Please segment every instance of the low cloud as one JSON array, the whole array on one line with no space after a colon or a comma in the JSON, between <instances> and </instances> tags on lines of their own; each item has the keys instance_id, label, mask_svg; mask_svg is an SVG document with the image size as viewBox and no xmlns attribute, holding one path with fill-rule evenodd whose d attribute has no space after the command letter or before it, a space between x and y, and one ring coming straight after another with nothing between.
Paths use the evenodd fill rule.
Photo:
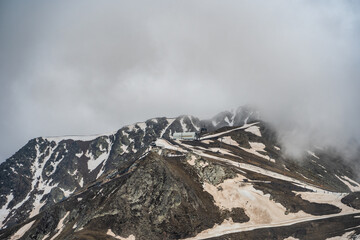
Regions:
<instances>
[{"instance_id":1,"label":"low cloud","mask_svg":"<svg viewBox=\"0 0 360 240\"><path fill-rule=\"evenodd\" d=\"M289 153L296 156L309 147L330 145L345 149L360 138L360 127L357 120L360 116L359 45L360 39L359 4L355 1L280 1L150 1L125 2L121 1L69 1L20 3L16 1L2 1L0 8L0 84L1 139L0 155L3 160L11 155L29 139L37 136L99 133L113 131L127 124L159 116L177 116L183 114L190 114L203 118L208 118L221 111L247 104L255 105L259 108L264 119L270 122L279 132L280 139Z\"/></svg>"}]
</instances>

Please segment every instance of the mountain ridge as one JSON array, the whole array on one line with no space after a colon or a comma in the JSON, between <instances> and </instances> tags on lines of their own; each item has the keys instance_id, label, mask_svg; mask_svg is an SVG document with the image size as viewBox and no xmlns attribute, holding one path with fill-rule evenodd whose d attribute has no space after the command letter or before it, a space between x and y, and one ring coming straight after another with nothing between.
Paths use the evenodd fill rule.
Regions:
<instances>
[{"instance_id":1,"label":"mountain ridge","mask_svg":"<svg viewBox=\"0 0 360 240\"><path fill-rule=\"evenodd\" d=\"M121 128L117 131L107 134L100 134L84 136L70 136L40 137L32 139L16 153L5 162L0 165L0 171L5 172L7 176L1 175L0 200L0 206L4 207L6 204L6 209L2 209L3 215L7 208L13 209L13 207L20 208L25 202L28 197L35 198L37 188L36 184L41 185L42 181L38 182L35 178L40 178L45 182L49 180L48 177L57 171L61 172L51 180L54 184L58 183L56 190L52 189L54 185L50 182L45 186L40 186L40 191L44 191L43 195L50 194L48 202L55 202L67 196L77 187L81 187L85 184L95 180L103 173L117 167L113 159L120 158L115 161L126 165L127 160L132 159L139 158L149 145L154 139L163 137L169 139L174 131L197 131L200 127L205 126L212 130L217 126L212 124L212 120L201 120L189 115L182 115L176 118L153 118L146 121L128 125ZM30 216L38 211L26 213L33 203L29 201L28 206L24 206L24 210L19 209L17 215ZM73 173L79 171L78 175L80 179L70 176L63 170L64 168ZM16 176L11 175L10 172L15 173L23 167L25 169L21 171L20 181ZM10 224L17 223L25 218L18 219L13 216L13 220L6 219ZM244 108L240 108L232 114L244 115ZM77 157L78 167L74 165L73 157ZM16 161L15 166L9 166L12 159ZM5 180L8 185L10 181L10 187L4 186ZM214 116L218 119L221 114ZM36 201L40 203L42 197ZM25 191L29 195L23 195ZM18 188L13 191L11 196L11 190ZM32 191L34 196L30 196ZM8 196L5 201L4 196ZM37 146L42 149L36 149ZM89 148L93 150L88 152ZM29 159L33 162L31 165ZM70 145L70 149L66 148ZM41 173L45 170L45 174ZM87 173L85 163L87 166ZM6 178L9 176L10 180Z\"/></svg>"},{"instance_id":2,"label":"mountain ridge","mask_svg":"<svg viewBox=\"0 0 360 240\"><path fill-rule=\"evenodd\" d=\"M227 185L229 181L246 193L245 198L251 195L281 212L271 213L259 206L269 221L280 222L290 217L303 219L310 214L319 220L325 215L348 218L348 214L357 210L357 197L347 197L342 204L342 199L352 193L360 190L360 184L354 180L355 173L339 156L316 149L308 152L303 162L298 162L283 155L275 133L266 123L258 119L258 114L246 108L239 108L236 112L225 111L208 120L200 120L192 116L184 115L174 118L155 118L126 126L111 134L86 136L50 137L41 137L30 140L27 144L0 166L0 171L4 173L0 177L1 237L20 236L25 239L90 239L97 235L102 239L112 239L111 236L132 236L138 239L159 239L163 235L171 239L185 238L195 236L225 222L235 224L262 223L254 212L241 200L236 204L228 203L217 195L228 193L233 197L236 189ZM175 131L198 131L202 126L210 130L197 141L178 141L170 138ZM120 190L129 197L122 200L122 206L113 203L117 206L108 211L102 201L118 201L109 193ZM334 200L322 202L314 201L309 197L323 192L321 198ZM95 228L104 220L110 227L108 232L101 228ZM118 221L107 219L112 214L119 219L118 226L111 223ZM159 209L156 205L162 198L165 202ZM149 189L156 189L161 186L156 196ZM142 226L142 231L136 229L130 224ZM155 148L150 143L161 141ZM137 195L142 196L141 200L132 199ZM159 219L148 222L140 219ZM169 182L163 183L167 179L174 179ZM149 168L144 168L144 164L149 164ZM145 181L144 176L152 176ZM273 218L272 214L282 216ZM87 199L86 204L80 199ZM148 214L152 208L155 212ZM125 215L121 212L129 210ZM186 225L178 223L186 221ZM141 205L134 203L139 200Z\"/></svg>"}]
</instances>

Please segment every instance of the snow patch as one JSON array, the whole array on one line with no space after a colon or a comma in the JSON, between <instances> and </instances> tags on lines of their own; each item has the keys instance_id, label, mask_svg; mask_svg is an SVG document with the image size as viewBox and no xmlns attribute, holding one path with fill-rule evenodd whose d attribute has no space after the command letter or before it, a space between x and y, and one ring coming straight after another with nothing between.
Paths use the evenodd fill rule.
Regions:
<instances>
[{"instance_id":1,"label":"snow patch","mask_svg":"<svg viewBox=\"0 0 360 240\"><path fill-rule=\"evenodd\" d=\"M226 154L229 155L242 159L243 158L239 156L234 154L230 151L228 149L220 148L211 148L207 149L209 150L216 153L220 153L224 155ZM203 148L201 149L208 150L204 148ZM200 146L199 148L201 148Z\"/></svg>"},{"instance_id":2,"label":"snow patch","mask_svg":"<svg viewBox=\"0 0 360 240\"><path fill-rule=\"evenodd\" d=\"M290 171L290 168L289 170L285 164L282 164L282 165L284 168L285 169L288 171Z\"/></svg>"},{"instance_id":3,"label":"snow patch","mask_svg":"<svg viewBox=\"0 0 360 240\"><path fill-rule=\"evenodd\" d=\"M106 163L110 154L110 152L112 148L113 143L111 142L109 138L106 139L108 148L103 150L105 150L105 152L100 156L98 157L100 158L102 156L104 160L104 161L103 165L98 174L96 178L100 177L104 172L105 170Z\"/></svg>"},{"instance_id":4,"label":"snow patch","mask_svg":"<svg viewBox=\"0 0 360 240\"><path fill-rule=\"evenodd\" d=\"M301 186L302 187L311 190L315 191L319 191L323 189L321 189L311 184L300 181L297 179L280 174L272 171L268 170L249 164L245 163L241 163L229 160L229 159L219 157L208 154L205 153L197 149L193 148L193 146L182 143L182 145L183 145L191 149L197 155L209 158L223 162L234 166L238 168L247 170L261 174L267 176L274 178L291 182Z\"/></svg>"},{"instance_id":5,"label":"snow patch","mask_svg":"<svg viewBox=\"0 0 360 240\"><path fill-rule=\"evenodd\" d=\"M354 231L347 232L345 233L341 236L337 236L329 238L326 239L328 240L339 240L350 239L351 235L353 235L355 233L355 229ZM353 239L352 237L351 239ZM356 239L358 239L357 237Z\"/></svg>"},{"instance_id":6,"label":"snow patch","mask_svg":"<svg viewBox=\"0 0 360 240\"><path fill-rule=\"evenodd\" d=\"M78 169L77 169L75 170L72 172L70 171L72 170L68 171L69 175L74 176L76 177L78 172Z\"/></svg>"},{"instance_id":7,"label":"snow patch","mask_svg":"<svg viewBox=\"0 0 360 240\"><path fill-rule=\"evenodd\" d=\"M10 239L11 240L15 240L19 239L31 228L35 221L36 220L34 220L30 222L21 227Z\"/></svg>"},{"instance_id":8,"label":"snow patch","mask_svg":"<svg viewBox=\"0 0 360 240\"><path fill-rule=\"evenodd\" d=\"M168 150L173 150L181 152L188 152L179 147L171 144L166 140L164 139L157 139L155 142L156 146L163 148L170 149ZM178 142L177 140L176 142Z\"/></svg>"},{"instance_id":9,"label":"snow patch","mask_svg":"<svg viewBox=\"0 0 360 240\"><path fill-rule=\"evenodd\" d=\"M88 162L87 163L89 172L93 171L95 168L105 160L105 156L107 155L106 153L102 153L99 157L95 159L92 153L88 150L87 151L85 154L85 156L89 158Z\"/></svg>"},{"instance_id":10,"label":"snow patch","mask_svg":"<svg viewBox=\"0 0 360 240\"><path fill-rule=\"evenodd\" d=\"M340 177L337 175L335 175L336 177L346 185L347 185L349 189L353 192L360 191L360 184L351 179L346 176L342 176ZM351 185L353 184L357 186L355 186Z\"/></svg>"},{"instance_id":11,"label":"snow patch","mask_svg":"<svg viewBox=\"0 0 360 240\"><path fill-rule=\"evenodd\" d=\"M83 186L83 178L82 176L79 182L80 187L82 188Z\"/></svg>"},{"instance_id":12,"label":"snow patch","mask_svg":"<svg viewBox=\"0 0 360 240\"><path fill-rule=\"evenodd\" d=\"M128 128L127 132L130 132L134 130L135 126L136 125L133 124L125 126Z\"/></svg>"},{"instance_id":13,"label":"snow patch","mask_svg":"<svg viewBox=\"0 0 360 240\"><path fill-rule=\"evenodd\" d=\"M281 150L280 147L274 146L275 149L279 151Z\"/></svg>"},{"instance_id":14,"label":"snow patch","mask_svg":"<svg viewBox=\"0 0 360 240\"><path fill-rule=\"evenodd\" d=\"M66 136L56 136L44 137L44 139L49 141L49 142L53 141L58 144L60 142L64 140L82 141L92 141L97 138L103 136L109 136L115 133L111 133L109 134L105 134L87 135L76 135L70 136L72 135Z\"/></svg>"},{"instance_id":15,"label":"snow patch","mask_svg":"<svg viewBox=\"0 0 360 240\"><path fill-rule=\"evenodd\" d=\"M246 231L250 231L258 229L277 227L285 226L289 226L298 223L307 222L316 220L325 219L338 216L346 215L348 214L338 213L339 214L334 214L319 216L310 216L295 218L293 219L276 222L265 224L250 224L250 222L242 223L234 223L231 218L229 220L225 219L221 225L216 224L213 228L205 230L194 237L185 239L183 240L190 240L205 239L213 237L219 237L228 234ZM301 213L304 214L306 213Z\"/></svg>"},{"instance_id":16,"label":"snow patch","mask_svg":"<svg viewBox=\"0 0 360 240\"><path fill-rule=\"evenodd\" d=\"M182 117L180 120L180 122L182 129L183 132L187 132L188 130L188 129L185 123L184 122L184 118L186 117Z\"/></svg>"},{"instance_id":17,"label":"snow patch","mask_svg":"<svg viewBox=\"0 0 360 240\"><path fill-rule=\"evenodd\" d=\"M258 124L258 122L254 122L256 123L248 124L244 124L243 126L236 128L223 132L218 133L205 136L200 139L203 140L216 137L227 134L231 132L243 129L245 129L256 124Z\"/></svg>"},{"instance_id":18,"label":"snow patch","mask_svg":"<svg viewBox=\"0 0 360 240\"><path fill-rule=\"evenodd\" d=\"M262 136L260 130L261 129L257 126L252 126L244 130L247 132L249 132L255 135L260 137Z\"/></svg>"},{"instance_id":19,"label":"snow patch","mask_svg":"<svg viewBox=\"0 0 360 240\"><path fill-rule=\"evenodd\" d=\"M42 239L43 240L47 239L48 237L49 239L50 233L46 234Z\"/></svg>"},{"instance_id":20,"label":"snow patch","mask_svg":"<svg viewBox=\"0 0 360 240\"><path fill-rule=\"evenodd\" d=\"M264 155L258 152L266 152L265 148L267 147L262 143L256 142L249 142L249 143L251 147L250 149L245 148L241 147L240 148L245 151L260 157L272 162L275 162L275 160L271 158L267 155Z\"/></svg>"},{"instance_id":21,"label":"snow patch","mask_svg":"<svg viewBox=\"0 0 360 240\"><path fill-rule=\"evenodd\" d=\"M195 155L191 155L190 159L187 160L188 163L192 166L196 165L195 164L195 160L197 159Z\"/></svg>"},{"instance_id":22,"label":"snow patch","mask_svg":"<svg viewBox=\"0 0 360 240\"><path fill-rule=\"evenodd\" d=\"M171 153L166 156L168 157L182 157L186 155L182 154L171 154Z\"/></svg>"},{"instance_id":23,"label":"snow patch","mask_svg":"<svg viewBox=\"0 0 360 240\"><path fill-rule=\"evenodd\" d=\"M207 144L213 143L215 141L211 140L203 140L200 142Z\"/></svg>"},{"instance_id":24,"label":"snow patch","mask_svg":"<svg viewBox=\"0 0 360 240\"><path fill-rule=\"evenodd\" d=\"M64 159L64 154L59 160L55 162L51 162L51 166L53 167L53 171L52 169L51 173L47 174L47 176L51 176L52 174L56 172L57 168L57 167L62 160ZM56 156L55 159L57 158Z\"/></svg>"},{"instance_id":25,"label":"snow patch","mask_svg":"<svg viewBox=\"0 0 360 240\"><path fill-rule=\"evenodd\" d=\"M203 160L199 162L199 165L203 168L209 165L209 163L205 161L204 162Z\"/></svg>"},{"instance_id":26,"label":"snow patch","mask_svg":"<svg viewBox=\"0 0 360 240\"><path fill-rule=\"evenodd\" d=\"M111 231L113 230L109 229L108 230L106 234L111 236L117 239L124 240L135 240L135 236L133 235L131 235L126 238L121 237L117 235L113 232Z\"/></svg>"},{"instance_id":27,"label":"snow patch","mask_svg":"<svg viewBox=\"0 0 360 240\"><path fill-rule=\"evenodd\" d=\"M39 213L40 209L46 202L40 203L40 201L44 195L49 193L54 186L49 185L48 180L45 184L42 174L43 173L44 167L51 157L52 157L53 151L57 146L51 147L47 147L43 153L40 153L38 144L35 146L36 154L35 158L31 167L32 177L31 189L28 193L26 197L20 202L15 205L12 209L16 209L23 205L28 200L30 195L35 189L39 192L44 191L41 195L37 194L35 195L35 199L32 205L32 209L30 213L30 217L34 216ZM47 154L41 162L40 159L44 154ZM63 159L61 159L57 162L59 162Z\"/></svg>"},{"instance_id":28,"label":"snow patch","mask_svg":"<svg viewBox=\"0 0 360 240\"><path fill-rule=\"evenodd\" d=\"M145 122L139 122L141 123L136 123L137 126L144 131L145 131L145 130L147 126Z\"/></svg>"},{"instance_id":29,"label":"snow patch","mask_svg":"<svg viewBox=\"0 0 360 240\"><path fill-rule=\"evenodd\" d=\"M193 121L193 117L191 116L189 116L191 123L196 130L196 131L200 131L200 127L195 125Z\"/></svg>"},{"instance_id":30,"label":"snow patch","mask_svg":"<svg viewBox=\"0 0 360 240\"><path fill-rule=\"evenodd\" d=\"M5 197L7 198L5 205L3 205L3 206L0 210L0 227L2 227L2 223L5 219L7 215L8 215L10 210L6 209L8 208L8 205L13 199L14 198L13 193L11 193Z\"/></svg>"},{"instance_id":31,"label":"snow patch","mask_svg":"<svg viewBox=\"0 0 360 240\"><path fill-rule=\"evenodd\" d=\"M82 151L81 153L77 153L74 155L78 158L80 158L84 153Z\"/></svg>"},{"instance_id":32,"label":"snow patch","mask_svg":"<svg viewBox=\"0 0 360 240\"><path fill-rule=\"evenodd\" d=\"M219 140L224 143L230 145L239 147L239 144L235 141L229 136L226 136L219 139Z\"/></svg>"},{"instance_id":33,"label":"snow patch","mask_svg":"<svg viewBox=\"0 0 360 240\"><path fill-rule=\"evenodd\" d=\"M236 114L234 110L231 110L232 116L231 117L231 121L232 127L234 125L234 121L236 116Z\"/></svg>"},{"instance_id":34,"label":"snow patch","mask_svg":"<svg viewBox=\"0 0 360 240\"><path fill-rule=\"evenodd\" d=\"M63 193L66 198L70 196L75 190L76 189L72 190L74 191L66 190L60 188L63 192Z\"/></svg>"},{"instance_id":35,"label":"snow patch","mask_svg":"<svg viewBox=\"0 0 360 240\"><path fill-rule=\"evenodd\" d=\"M307 153L317 159L321 159L319 157L315 155L315 153L308 150Z\"/></svg>"},{"instance_id":36,"label":"snow patch","mask_svg":"<svg viewBox=\"0 0 360 240\"><path fill-rule=\"evenodd\" d=\"M121 148L124 153L128 153L128 146L123 144L122 143Z\"/></svg>"},{"instance_id":37,"label":"snow patch","mask_svg":"<svg viewBox=\"0 0 360 240\"><path fill-rule=\"evenodd\" d=\"M89 149L85 154L85 156L89 158L89 159L87 163L89 172L93 171L95 169L102 163L108 159L112 145L112 143L108 137L106 140L108 144L108 148L107 149L103 149L105 150L99 157L95 159L95 158L91 152L89 152ZM102 168L99 173L97 177L102 174L103 170L103 168ZM103 165L105 165L104 163Z\"/></svg>"},{"instance_id":38,"label":"snow patch","mask_svg":"<svg viewBox=\"0 0 360 240\"><path fill-rule=\"evenodd\" d=\"M227 124L228 122L228 126L233 126L234 122L232 121L234 120L232 117L231 122L227 116L226 116L224 120Z\"/></svg>"},{"instance_id":39,"label":"snow patch","mask_svg":"<svg viewBox=\"0 0 360 240\"><path fill-rule=\"evenodd\" d=\"M62 219L61 218L55 230L56 231L57 231L55 235L49 240L51 240L55 239L61 232L64 226L64 221L69 214L70 212L69 210L64 216Z\"/></svg>"},{"instance_id":40,"label":"snow patch","mask_svg":"<svg viewBox=\"0 0 360 240\"><path fill-rule=\"evenodd\" d=\"M130 134L125 131L123 129L121 132L123 136L124 136L128 137L129 135Z\"/></svg>"},{"instance_id":41,"label":"snow patch","mask_svg":"<svg viewBox=\"0 0 360 240\"><path fill-rule=\"evenodd\" d=\"M171 124L176 120L174 119L166 119L168 123L168 125L162 130L160 134L160 139L162 137L168 128L170 125L171 127Z\"/></svg>"},{"instance_id":42,"label":"snow patch","mask_svg":"<svg viewBox=\"0 0 360 240\"><path fill-rule=\"evenodd\" d=\"M45 202L44 200L41 204L40 201L42 199L43 195L37 194L35 198L33 206L34 206L30 214L29 218L31 218L39 213L42 206L45 205L46 200Z\"/></svg>"},{"instance_id":43,"label":"snow patch","mask_svg":"<svg viewBox=\"0 0 360 240\"><path fill-rule=\"evenodd\" d=\"M304 178L310 180L310 179L302 174L303 173L295 172L300 175Z\"/></svg>"},{"instance_id":44,"label":"snow patch","mask_svg":"<svg viewBox=\"0 0 360 240\"><path fill-rule=\"evenodd\" d=\"M231 209L236 207L243 208L246 214L251 220L245 224L249 226L256 224L265 224L298 218L299 216L304 217L310 215L301 211L297 213L291 213L287 215L285 214L286 208L280 204L270 199L270 194L265 194L261 191L255 189L252 184L243 182L246 177L239 175L235 178L226 180L222 183L216 186L210 184L205 182L204 185L204 190L211 194L214 198L216 205L223 209ZM218 190L219 186L223 190Z\"/></svg>"},{"instance_id":45,"label":"snow patch","mask_svg":"<svg viewBox=\"0 0 360 240\"><path fill-rule=\"evenodd\" d=\"M249 116L246 117L244 121L244 125L247 125L248 120L252 114L252 111Z\"/></svg>"},{"instance_id":46,"label":"snow patch","mask_svg":"<svg viewBox=\"0 0 360 240\"><path fill-rule=\"evenodd\" d=\"M299 195L302 199L312 202L324 204L328 204L333 205L341 209L342 209L342 213L352 213L356 210L342 203L341 200L347 194L343 193L331 192L323 190L318 190L320 191L308 192L299 192L293 191L294 193Z\"/></svg>"},{"instance_id":47,"label":"snow patch","mask_svg":"<svg viewBox=\"0 0 360 240\"><path fill-rule=\"evenodd\" d=\"M357 182L344 175L345 176L342 176L340 177L351 183L359 187L360 187L360 184Z\"/></svg>"}]
</instances>

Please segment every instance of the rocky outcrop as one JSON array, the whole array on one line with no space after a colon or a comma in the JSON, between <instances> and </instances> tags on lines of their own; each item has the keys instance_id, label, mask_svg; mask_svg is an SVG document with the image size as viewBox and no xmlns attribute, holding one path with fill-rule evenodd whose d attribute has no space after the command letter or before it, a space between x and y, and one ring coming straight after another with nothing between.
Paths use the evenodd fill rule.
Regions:
<instances>
[{"instance_id":1,"label":"rocky outcrop","mask_svg":"<svg viewBox=\"0 0 360 240\"><path fill-rule=\"evenodd\" d=\"M341 199L341 202L353 208L358 209L360 210L360 192L351 192L353 193L349 193L348 195Z\"/></svg>"},{"instance_id":2,"label":"rocky outcrop","mask_svg":"<svg viewBox=\"0 0 360 240\"><path fill-rule=\"evenodd\" d=\"M135 169L109 181L93 187L78 195L73 196L38 215L32 228L24 235L24 239L41 239L46 235L51 237L56 235L58 225L53 223L62 221L64 225L58 237L62 239L78 239L88 234L97 232L99 236L106 234L109 229L117 235L126 237L132 234L138 239L176 239L194 236L203 230L214 226L231 217L235 221L244 222L249 220L243 209L238 208L231 211L223 211L216 206L211 195L203 190L202 185L203 179L183 161L165 159L156 153L151 152L144 158L138 161ZM2 237L10 236L19 228L15 228Z\"/></svg>"}]
</instances>

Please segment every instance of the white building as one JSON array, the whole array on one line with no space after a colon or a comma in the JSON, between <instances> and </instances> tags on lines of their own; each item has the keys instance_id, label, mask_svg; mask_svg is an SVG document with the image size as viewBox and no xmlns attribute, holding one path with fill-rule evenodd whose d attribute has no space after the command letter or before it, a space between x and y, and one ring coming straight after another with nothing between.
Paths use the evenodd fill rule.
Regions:
<instances>
[{"instance_id":1,"label":"white building","mask_svg":"<svg viewBox=\"0 0 360 240\"><path fill-rule=\"evenodd\" d=\"M197 140L198 138L198 134L195 132L175 132L172 137L175 140Z\"/></svg>"}]
</instances>

